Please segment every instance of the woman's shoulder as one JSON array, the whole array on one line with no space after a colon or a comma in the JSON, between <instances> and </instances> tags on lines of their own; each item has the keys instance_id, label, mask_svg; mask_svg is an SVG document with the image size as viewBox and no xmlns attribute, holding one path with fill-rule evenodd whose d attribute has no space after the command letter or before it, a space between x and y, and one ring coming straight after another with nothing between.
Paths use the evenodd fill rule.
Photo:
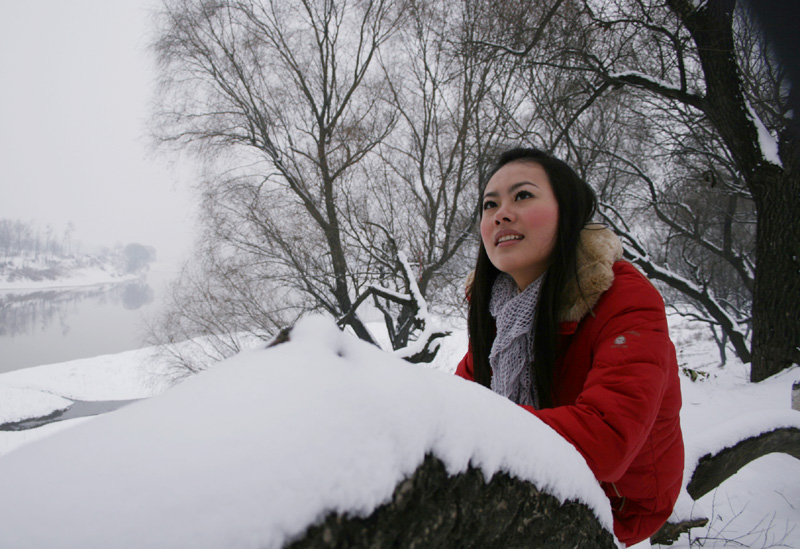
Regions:
<instances>
[{"instance_id":1,"label":"woman's shoulder","mask_svg":"<svg viewBox=\"0 0 800 549\"><path fill-rule=\"evenodd\" d=\"M646 308L654 308L664 311L664 301L662 295L647 277L633 264L625 260L615 261L613 266L614 280L610 287L604 294L598 304L598 308L610 302L620 307L641 309Z\"/></svg>"},{"instance_id":2,"label":"woman's shoulder","mask_svg":"<svg viewBox=\"0 0 800 549\"><path fill-rule=\"evenodd\" d=\"M614 280L610 289L619 289L620 287L628 289L639 288L648 292L654 292L660 296L661 295L646 275L639 270L635 265L626 260L619 260L613 263L612 269L614 274Z\"/></svg>"}]
</instances>

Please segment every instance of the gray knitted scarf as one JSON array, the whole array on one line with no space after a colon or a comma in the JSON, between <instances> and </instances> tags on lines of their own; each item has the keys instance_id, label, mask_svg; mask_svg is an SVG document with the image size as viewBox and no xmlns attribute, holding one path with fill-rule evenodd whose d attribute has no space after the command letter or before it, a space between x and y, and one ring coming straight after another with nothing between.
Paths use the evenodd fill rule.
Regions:
<instances>
[{"instance_id":1,"label":"gray knitted scarf","mask_svg":"<svg viewBox=\"0 0 800 549\"><path fill-rule=\"evenodd\" d=\"M492 287L489 309L495 320L497 333L491 348L489 359L492 370L491 389L518 404L538 407L534 383L529 366L533 359L533 328L537 304L543 276L527 286L525 290L520 293L513 278L505 273L500 273Z\"/></svg>"}]
</instances>

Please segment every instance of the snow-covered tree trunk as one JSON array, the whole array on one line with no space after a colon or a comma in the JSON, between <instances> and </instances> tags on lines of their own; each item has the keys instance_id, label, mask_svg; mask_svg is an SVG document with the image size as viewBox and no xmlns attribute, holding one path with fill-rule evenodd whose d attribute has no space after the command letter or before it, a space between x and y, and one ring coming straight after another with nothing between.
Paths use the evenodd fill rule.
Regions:
<instances>
[{"instance_id":1,"label":"snow-covered tree trunk","mask_svg":"<svg viewBox=\"0 0 800 549\"><path fill-rule=\"evenodd\" d=\"M546 547L550 549L599 549L616 547L612 534L600 526L596 518L586 505L579 502L559 502L557 498L538 490L531 484L504 474L497 474L487 483L479 470L472 468L460 475L448 476L443 463L429 454L412 476L397 485L391 501L375 510L369 517L359 518L333 513L288 546L289 549L345 549L356 547L378 549L423 547L432 548Z\"/></svg>"},{"instance_id":2,"label":"snow-covered tree trunk","mask_svg":"<svg viewBox=\"0 0 800 549\"><path fill-rule=\"evenodd\" d=\"M706 89L703 98L682 93L684 99L695 97L699 109L706 113L728 148L750 191L757 208L756 268L753 305L752 381L761 381L800 360L800 316L796 314L800 307L800 182L800 136L795 125L787 126L777 140L767 130L750 107L744 94L742 72L738 64L734 38L734 12L737 0L710 0L700 6L688 0L669 0L668 5L690 32L696 46Z\"/></svg>"},{"instance_id":3,"label":"snow-covered tree trunk","mask_svg":"<svg viewBox=\"0 0 800 549\"><path fill-rule=\"evenodd\" d=\"M800 414L794 411L763 411L732 419L726 423L713 427L713 432L686 439L686 465L684 473L684 488L679 497L672 515L664 526L650 538L652 543L670 545L682 534L694 528L705 526L712 515L698 507L696 502L753 461L770 453L782 453L800 459Z\"/></svg>"}]
</instances>

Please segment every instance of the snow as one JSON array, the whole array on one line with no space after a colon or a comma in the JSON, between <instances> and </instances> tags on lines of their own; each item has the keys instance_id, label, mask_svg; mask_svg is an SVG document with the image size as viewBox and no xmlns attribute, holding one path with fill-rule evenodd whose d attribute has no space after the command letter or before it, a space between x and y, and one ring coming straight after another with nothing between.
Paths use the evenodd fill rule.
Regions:
<instances>
[{"instance_id":1,"label":"snow","mask_svg":"<svg viewBox=\"0 0 800 549\"><path fill-rule=\"evenodd\" d=\"M757 114L752 106L749 102L746 101L747 115L756 126L760 149L763 157L766 161L782 168L783 166L779 153L779 149L777 140L773 134L768 130L761 119Z\"/></svg>"},{"instance_id":2,"label":"snow","mask_svg":"<svg viewBox=\"0 0 800 549\"><path fill-rule=\"evenodd\" d=\"M608 76L613 79L621 78L632 77L651 82L659 87L676 91L682 91L679 87L667 81L662 80L638 71L632 70L623 71L611 72Z\"/></svg>"},{"instance_id":3,"label":"snow","mask_svg":"<svg viewBox=\"0 0 800 549\"><path fill-rule=\"evenodd\" d=\"M7 454L13 450L37 440L45 438L56 432L67 429L84 422L92 420L92 417L84 417L50 423L34 429L6 432L0 432L0 456Z\"/></svg>"},{"instance_id":4,"label":"snow","mask_svg":"<svg viewBox=\"0 0 800 549\"><path fill-rule=\"evenodd\" d=\"M671 517L672 521L706 518L711 519L706 527L693 529L690 538L685 533L673 547L681 548L699 545L705 547L764 547L773 546L800 547L800 484L789 480L800 477L800 460L781 454L767 455L749 464L722 484L718 489L694 501L685 490L700 457L732 446L740 440L782 427L800 427L800 413L791 409L791 387L800 377L800 368L796 366L757 384L749 383L749 367L733 359L723 368L719 366L717 346L707 336L708 330L701 323L685 321L679 317L670 317L670 328L678 353L679 365L709 374L703 381L693 382L686 376L681 377L682 399L681 421L686 449L684 487Z\"/></svg>"},{"instance_id":5,"label":"snow","mask_svg":"<svg viewBox=\"0 0 800 549\"><path fill-rule=\"evenodd\" d=\"M724 449L732 447L743 440L784 427L800 429L800 413L789 408L756 411L743 417L738 415L706 431L685 436L686 455L685 457L684 484L679 500L670 519L675 522L713 516L705 506L694 501L685 489L701 458L707 455L715 455Z\"/></svg>"},{"instance_id":6,"label":"snow","mask_svg":"<svg viewBox=\"0 0 800 549\"><path fill-rule=\"evenodd\" d=\"M411 296L407 294L401 293L380 285L374 284L369 287L371 288L379 293L393 298L398 301L403 302L411 302Z\"/></svg>"},{"instance_id":7,"label":"snow","mask_svg":"<svg viewBox=\"0 0 800 549\"><path fill-rule=\"evenodd\" d=\"M136 350L55 364L17 370L0 375L0 392L10 388L32 389L42 393L54 394L74 400L124 400L150 397L166 389L168 382L167 369L154 363L154 348L143 348ZM27 417L35 417L41 414L26 409ZM12 408L0 399L3 404L3 411ZM0 411L0 423L3 423L4 414Z\"/></svg>"},{"instance_id":8,"label":"snow","mask_svg":"<svg viewBox=\"0 0 800 549\"><path fill-rule=\"evenodd\" d=\"M247 351L155 397L61 431L35 443L20 446L0 459L0 514L4 521L0 539L1 547L278 547L330 511L364 516L389 499L397 483L413 472L429 452L441 459L450 475L462 472L471 464L489 478L500 470L530 481L562 500L577 499L586 502L607 529L612 525L608 501L577 451L542 422L509 401L476 384L433 369L411 365L339 331L331 321L316 317L303 320L293 331L291 341L272 348Z\"/></svg>"},{"instance_id":9,"label":"snow","mask_svg":"<svg viewBox=\"0 0 800 549\"><path fill-rule=\"evenodd\" d=\"M450 376L466 349L467 339L463 320L446 322L453 335L444 339L436 359L428 368L407 364L336 331L329 323L314 318L297 326L291 342L273 348L250 350L161 394L168 377L144 350L0 374L0 408L5 416L34 417L48 408L38 408L42 393L91 400L155 397L102 416L62 421L27 431L0 433L0 512L4 518L0 534L0 547L143 546L275 546L318 518L325 509L363 513L388 498L396 481L413 471L427 450L438 455L453 473L472 463L488 475L501 470L531 479L564 497L587 500L608 525L607 505L575 452L533 417L481 387ZM681 415L687 450L687 473L701 455L778 426L796 426L800 412L791 411L791 388L800 378L800 368L794 367L758 384L748 383L748 367L734 360L719 368L717 348L704 325L670 316L670 327L682 365L708 374L698 382L681 379L684 404ZM684 534L672 547L800 547L800 461L780 453L757 459L696 503L684 491L673 517L709 517L709 525ZM31 401L7 401L3 397L8 389L31 390Z\"/></svg>"}]
</instances>

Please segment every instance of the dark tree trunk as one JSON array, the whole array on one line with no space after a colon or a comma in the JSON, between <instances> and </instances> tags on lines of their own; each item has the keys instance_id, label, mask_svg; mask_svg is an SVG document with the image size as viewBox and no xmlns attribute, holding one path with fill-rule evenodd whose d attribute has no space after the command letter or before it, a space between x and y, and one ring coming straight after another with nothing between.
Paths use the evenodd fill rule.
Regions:
<instances>
[{"instance_id":1,"label":"dark tree trunk","mask_svg":"<svg viewBox=\"0 0 800 549\"><path fill-rule=\"evenodd\" d=\"M776 175L757 187L753 193L758 213L756 252L757 264L753 304L753 355L751 371L751 381L761 381L800 361L800 258L800 180L789 173Z\"/></svg>"},{"instance_id":2,"label":"dark tree trunk","mask_svg":"<svg viewBox=\"0 0 800 549\"><path fill-rule=\"evenodd\" d=\"M539 491L532 484L498 473L487 484L480 470L471 468L464 474L449 477L441 461L429 454L412 476L397 486L391 501L380 507L367 518L359 518L334 514L328 515L321 524L312 527L287 547L292 549L353 548L456 548L460 549L498 547L509 549L539 547L572 549L576 548L599 549L616 547L611 532L602 528L592 511L584 503L572 502L561 503L554 496Z\"/></svg>"},{"instance_id":3,"label":"dark tree trunk","mask_svg":"<svg viewBox=\"0 0 800 549\"><path fill-rule=\"evenodd\" d=\"M733 31L736 0L711 0L699 10L688 0L668 0L668 4L689 30L696 44L706 83L705 96L695 105L705 113L724 141L752 195L757 209L756 269L753 299L753 325L751 381L760 381L796 362L800 354L800 240L800 176L796 160L800 143L795 130L790 128L780 136L780 151L784 166L780 167L764 157L757 128L752 119L744 93L736 55Z\"/></svg>"}]
</instances>

